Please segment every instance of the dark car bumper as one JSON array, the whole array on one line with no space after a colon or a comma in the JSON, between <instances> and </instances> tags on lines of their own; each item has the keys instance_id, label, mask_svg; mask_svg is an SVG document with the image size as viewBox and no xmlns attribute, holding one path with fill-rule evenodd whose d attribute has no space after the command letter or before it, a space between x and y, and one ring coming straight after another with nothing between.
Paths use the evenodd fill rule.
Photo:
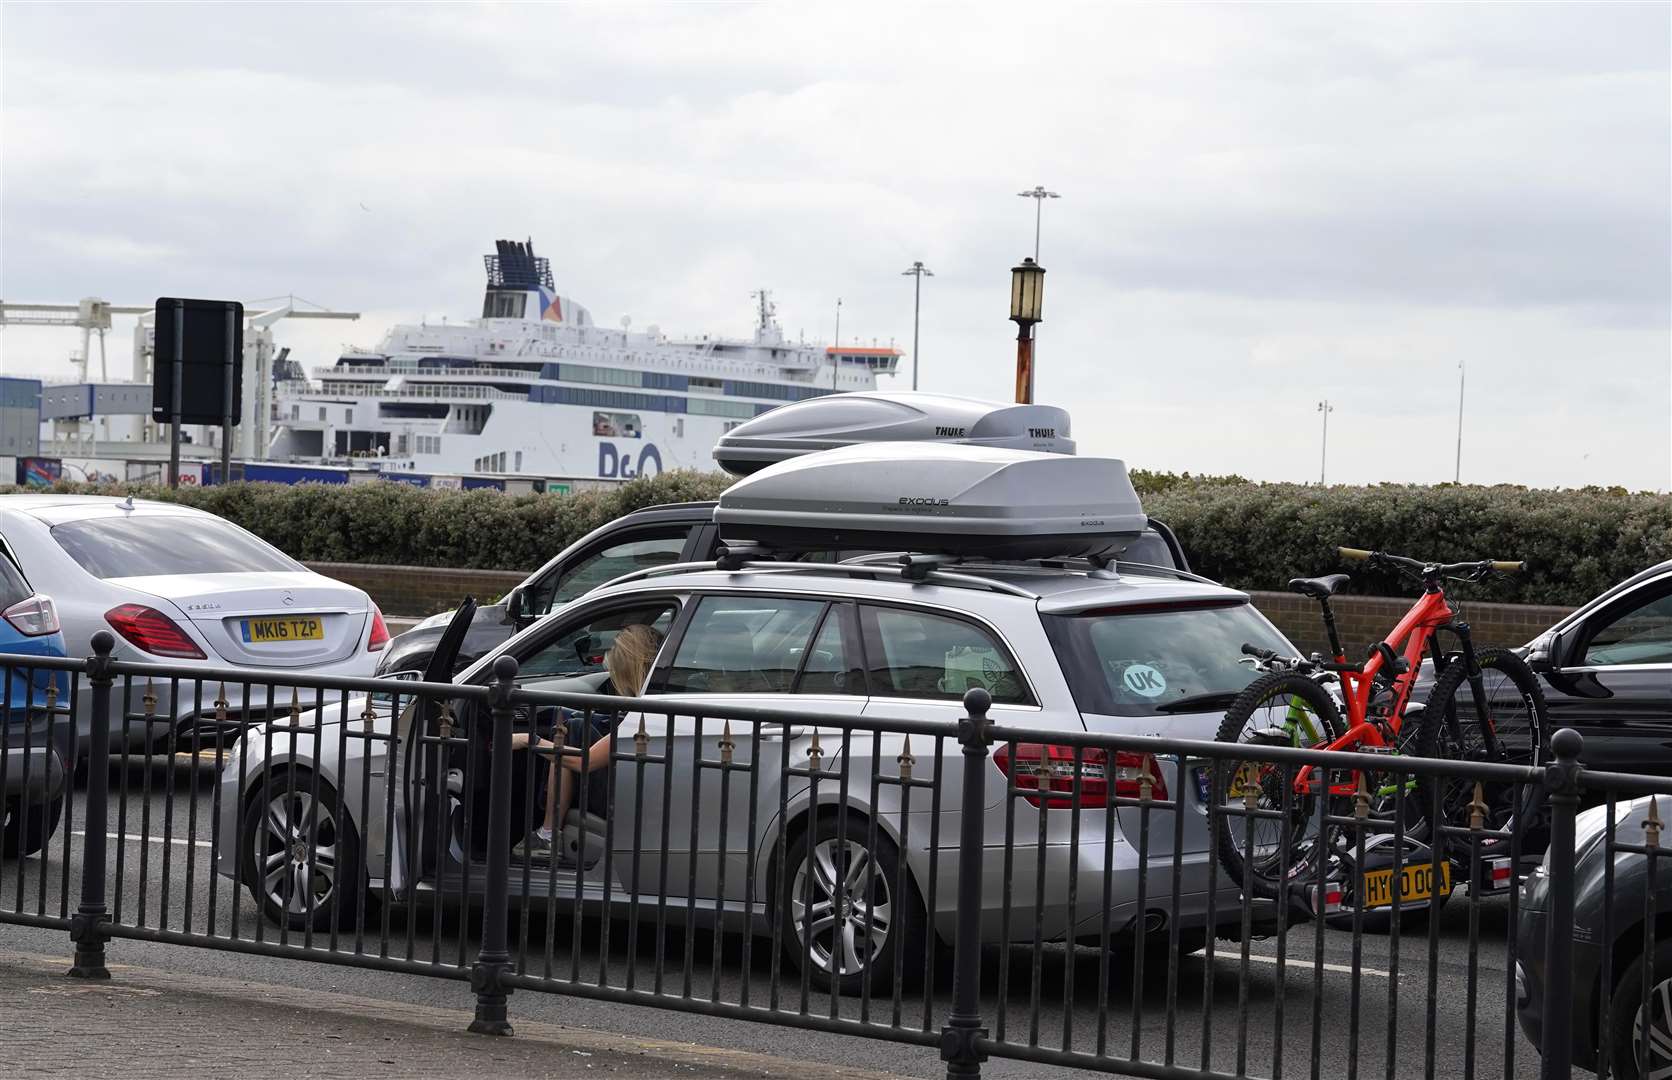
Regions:
<instances>
[{"instance_id":1,"label":"dark car bumper","mask_svg":"<svg viewBox=\"0 0 1672 1080\"><path fill-rule=\"evenodd\" d=\"M49 744L30 747L9 745L0 756L0 795L7 799L22 797L26 802L33 803L49 801L59 797L65 789L67 777L63 754L57 746Z\"/></svg>"},{"instance_id":2,"label":"dark car bumper","mask_svg":"<svg viewBox=\"0 0 1672 1080\"><path fill-rule=\"evenodd\" d=\"M1529 876L1522 894L1517 925L1515 973L1516 1015L1521 1031L1534 1048L1542 1053L1549 982L1545 966L1546 931L1549 925L1549 878L1539 871ZM1594 943L1577 939L1573 941L1571 971L1564 974L1570 993L1571 1064L1592 1070L1597 1057L1596 1034L1593 1029L1600 952Z\"/></svg>"}]
</instances>

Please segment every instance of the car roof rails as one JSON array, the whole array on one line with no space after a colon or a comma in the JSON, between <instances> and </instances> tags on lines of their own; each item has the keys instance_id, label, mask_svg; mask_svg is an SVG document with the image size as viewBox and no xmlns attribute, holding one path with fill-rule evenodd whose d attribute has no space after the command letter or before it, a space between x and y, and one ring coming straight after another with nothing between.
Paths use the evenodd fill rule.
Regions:
<instances>
[{"instance_id":1,"label":"car roof rails","mask_svg":"<svg viewBox=\"0 0 1672 1080\"><path fill-rule=\"evenodd\" d=\"M897 556L894 564L797 562L751 557L763 549L751 546L735 549L723 546L716 561L668 564L640 569L605 582L599 588L672 575L713 570L729 571L768 571L776 573L882 578L895 578L908 581L978 589L1038 600L1039 593L1008 582L986 578L943 556L909 554ZM945 569L957 565L957 570Z\"/></svg>"},{"instance_id":2,"label":"car roof rails","mask_svg":"<svg viewBox=\"0 0 1672 1080\"><path fill-rule=\"evenodd\" d=\"M1182 580L1211 585L1223 584L1203 576L1180 568L1147 563L1108 559L1103 557L1073 558L1044 557L1034 559L953 561L946 565L973 572L1036 573L1043 570L1113 579L1118 578L1122 571L1144 575L1163 574ZM906 552L871 552L841 561L845 565L864 565L897 560ZM1074 565L1083 562L1086 566Z\"/></svg>"}]
</instances>

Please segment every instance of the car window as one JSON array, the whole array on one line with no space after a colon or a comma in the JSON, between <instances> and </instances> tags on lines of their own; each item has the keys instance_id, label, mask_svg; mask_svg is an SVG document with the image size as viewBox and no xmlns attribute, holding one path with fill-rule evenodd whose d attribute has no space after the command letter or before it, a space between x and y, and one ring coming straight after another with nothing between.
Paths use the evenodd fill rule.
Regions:
<instances>
[{"instance_id":1,"label":"car window","mask_svg":"<svg viewBox=\"0 0 1672 1080\"><path fill-rule=\"evenodd\" d=\"M654 535L639 535L594 549L538 584L527 608L528 614L540 616L615 578L639 570L677 562L685 544L688 531L682 528L674 532Z\"/></svg>"},{"instance_id":2,"label":"car window","mask_svg":"<svg viewBox=\"0 0 1672 1080\"><path fill-rule=\"evenodd\" d=\"M1585 647L1584 666L1607 666L1633 664L1672 664L1672 594L1667 594L1623 612L1594 631Z\"/></svg>"},{"instance_id":3,"label":"car window","mask_svg":"<svg viewBox=\"0 0 1672 1080\"><path fill-rule=\"evenodd\" d=\"M797 693L832 695L863 694L862 676L854 659L848 655L842 628L843 618L843 606L833 606L825 618L812 645L795 688Z\"/></svg>"},{"instance_id":4,"label":"car window","mask_svg":"<svg viewBox=\"0 0 1672 1080\"><path fill-rule=\"evenodd\" d=\"M1119 555L1119 562L1136 563L1173 569L1175 561L1171 550L1158 532L1151 528L1144 531Z\"/></svg>"},{"instance_id":5,"label":"car window","mask_svg":"<svg viewBox=\"0 0 1672 1080\"><path fill-rule=\"evenodd\" d=\"M168 515L93 518L61 524L50 529L53 539L89 574L102 579L136 576L249 572L296 572L306 569L261 539L216 517L172 514Z\"/></svg>"},{"instance_id":6,"label":"car window","mask_svg":"<svg viewBox=\"0 0 1672 1080\"><path fill-rule=\"evenodd\" d=\"M683 634L671 664L656 678L655 692L730 693L787 693L825 605L825 601L748 595L703 597Z\"/></svg>"},{"instance_id":7,"label":"car window","mask_svg":"<svg viewBox=\"0 0 1672 1080\"><path fill-rule=\"evenodd\" d=\"M575 676L604 670L604 656L617 634L627 627L637 624L649 626L665 638L677 611L677 605L670 600L640 603L591 615L577 622L564 620L548 635L542 635L519 650L519 681ZM621 693L636 694L640 688L634 687Z\"/></svg>"},{"instance_id":8,"label":"car window","mask_svg":"<svg viewBox=\"0 0 1672 1080\"><path fill-rule=\"evenodd\" d=\"M871 694L885 696L960 700L966 691L979 686L987 689L996 703L1025 703L1028 698L1023 680L1009 655L987 631L964 620L913 610L866 606L861 609Z\"/></svg>"},{"instance_id":9,"label":"car window","mask_svg":"<svg viewBox=\"0 0 1672 1080\"><path fill-rule=\"evenodd\" d=\"M1172 704L1203 695L1232 695L1244 688L1259 672L1243 661L1242 645L1246 643L1287 655L1293 651L1276 630L1245 602L1123 610L1119 608L1073 616L1044 615L1046 629L1080 711L1086 713L1135 716L1164 714ZM1201 711L1222 711L1228 703L1204 703Z\"/></svg>"}]
</instances>

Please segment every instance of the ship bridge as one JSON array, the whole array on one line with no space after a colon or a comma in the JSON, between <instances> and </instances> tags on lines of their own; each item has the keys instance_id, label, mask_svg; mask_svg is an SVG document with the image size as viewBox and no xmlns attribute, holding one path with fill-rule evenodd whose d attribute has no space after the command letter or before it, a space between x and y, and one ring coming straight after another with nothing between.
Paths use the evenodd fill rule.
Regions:
<instances>
[{"instance_id":1,"label":"ship bridge","mask_svg":"<svg viewBox=\"0 0 1672 1080\"><path fill-rule=\"evenodd\" d=\"M831 363L851 369L864 368L875 374L894 374L904 353L892 347L870 347L828 346L825 351Z\"/></svg>"}]
</instances>

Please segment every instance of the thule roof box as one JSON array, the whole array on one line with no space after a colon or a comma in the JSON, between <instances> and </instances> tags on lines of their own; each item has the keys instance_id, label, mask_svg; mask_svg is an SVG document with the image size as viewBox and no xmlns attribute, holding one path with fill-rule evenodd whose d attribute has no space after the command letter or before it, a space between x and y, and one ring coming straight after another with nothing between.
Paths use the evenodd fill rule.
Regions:
<instances>
[{"instance_id":1,"label":"thule roof box","mask_svg":"<svg viewBox=\"0 0 1672 1080\"><path fill-rule=\"evenodd\" d=\"M713 453L721 468L736 475L747 475L779 461L832 448L863 443L915 441L962 444L1066 454L1074 453L1068 412L1055 406L1005 404L947 395L910 392L861 392L829 395L782 406L742 424L720 437Z\"/></svg>"},{"instance_id":2,"label":"thule roof box","mask_svg":"<svg viewBox=\"0 0 1672 1080\"><path fill-rule=\"evenodd\" d=\"M1114 557L1142 533L1148 523L1123 463L1117 459L1076 457L1020 450L926 443L874 443L825 451L781 462L741 480L722 495L713 517L725 542L762 545L778 551L867 548L1002 559L1061 557Z\"/></svg>"}]
</instances>

